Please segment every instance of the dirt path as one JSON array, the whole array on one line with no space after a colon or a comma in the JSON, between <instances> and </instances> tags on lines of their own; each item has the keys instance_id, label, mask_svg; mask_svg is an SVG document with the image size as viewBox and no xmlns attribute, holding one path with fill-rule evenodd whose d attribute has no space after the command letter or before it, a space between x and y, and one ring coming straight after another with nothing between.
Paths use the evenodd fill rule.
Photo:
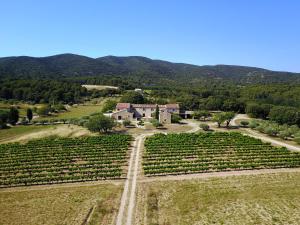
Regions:
<instances>
[{"instance_id":1,"label":"dirt path","mask_svg":"<svg viewBox=\"0 0 300 225\"><path fill-rule=\"evenodd\" d=\"M249 136L260 139L265 142L269 142L273 144L273 145L285 147L290 150L295 151L300 151L300 147L295 146L278 140L276 140L270 137L264 136L264 135L249 128L243 128L244 131L247 131L245 132L241 132ZM251 119L245 114L237 114L235 118L231 121L232 126L238 126L237 122L235 121L242 119Z\"/></svg>"},{"instance_id":2,"label":"dirt path","mask_svg":"<svg viewBox=\"0 0 300 225\"><path fill-rule=\"evenodd\" d=\"M188 133L194 133L200 130L200 123L197 122L192 120L183 120L183 122L187 123L188 126L192 127L192 129L185 132Z\"/></svg>"},{"instance_id":3,"label":"dirt path","mask_svg":"<svg viewBox=\"0 0 300 225\"><path fill-rule=\"evenodd\" d=\"M128 168L127 178L126 179L123 192L122 195L119 209L117 217L116 222L117 225L121 225L123 224L124 216L125 216L124 214L126 206L128 200L129 188L131 177L133 162L136 150L138 143L138 138L136 138L136 139L133 143L133 145L130 157Z\"/></svg>"},{"instance_id":4,"label":"dirt path","mask_svg":"<svg viewBox=\"0 0 300 225\"><path fill-rule=\"evenodd\" d=\"M300 147L299 147L292 145L276 140L273 139L269 137L264 136L261 134L257 132L250 129L246 129L247 133L245 134L255 138L261 139L262 141L269 142L275 145L285 147L290 150L295 151L300 151Z\"/></svg>"},{"instance_id":5,"label":"dirt path","mask_svg":"<svg viewBox=\"0 0 300 225\"><path fill-rule=\"evenodd\" d=\"M217 172L205 173L192 174L174 175L161 176L151 177L146 177L144 178L139 180L139 182L147 182L162 181L183 180L200 179L204 179L214 177L220 177L235 176L246 175L267 174L273 173L292 172L300 172L300 168L281 168L277 169L268 169L252 170L232 171Z\"/></svg>"},{"instance_id":6,"label":"dirt path","mask_svg":"<svg viewBox=\"0 0 300 225\"><path fill-rule=\"evenodd\" d=\"M132 151L130 157L127 176L125 183L118 214L117 216L116 223L118 225L124 224L129 225L133 224L133 218L135 210L136 194L137 185L139 170L141 149L143 148L144 141L146 137L150 136L156 133L167 133L162 131L158 131L154 132L141 134L135 137L135 141L133 143ZM188 129L187 133L191 133L196 132L200 129L199 124L195 122L186 120L188 121L183 121L193 128L189 130Z\"/></svg>"},{"instance_id":7,"label":"dirt path","mask_svg":"<svg viewBox=\"0 0 300 225\"><path fill-rule=\"evenodd\" d=\"M251 118L246 114L237 114L233 119L231 122L231 125L234 126L239 126L239 123L238 125L237 120L244 120L242 119L247 120L248 120Z\"/></svg>"}]
</instances>

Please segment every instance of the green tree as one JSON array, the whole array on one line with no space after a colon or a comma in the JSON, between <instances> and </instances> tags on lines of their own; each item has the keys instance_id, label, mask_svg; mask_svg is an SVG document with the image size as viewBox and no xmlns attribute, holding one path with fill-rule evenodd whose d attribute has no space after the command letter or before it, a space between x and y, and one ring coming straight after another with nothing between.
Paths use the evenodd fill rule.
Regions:
<instances>
[{"instance_id":1,"label":"green tree","mask_svg":"<svg viewBox=\"0 0 300 225\"><path fill-rule=\"evenodd\" d=\"M19 118L19 112L17 108L13 107L11 107L8 115L8 122L13 125L14 125L18 122Z\"/></svg>"},{"instance_id":2,"label":"green tree","mask_svg":"<svg viewBox=\"0 0 300 225\"><path fill-rule=\"evenodd\" d=\"M116 122L111 118L107 117L102 114L98 114L100 115L96 115L92 117L91 117L87 123L87 127L90 131L95 132L106 133L111 130L116 126Z\"/></svg>"},{"instance_id":3,"label":"green tree","mask_svg":"<svg viewBox=\"0 0 300 225\"><path fill-rule=\"evenodd\" d=\"M271 105L267 104L260 104L254 103L251 103L247 104L246 110L245 110L247 114L251 117L265 119L267 118L269 114L272 107Z\"/></svg>"},{"instance_id":4,"label":"green tree","mask_svg":"<svg viewBox=\"0 0 300 225\"><path fill-rule=\"evenodd\" d=\"M28 121L30 122L31 121L33 117L33 113L31 108L27 108L27 113L26 111Z\"/></svg>"},{"instance_id":5,"label":"green tree","mask_svg":"<svg viewBox=\"0 0 300 225\"><path fill-rule=\"evenodd\" d=\"M226 124L227 129L228 128L232 119L235 117L235 113L233 112L227 112L223 113L224 115L225 120Z\"/></svg>"},{"instance_id":6,"label":"green tree","mask_svg":"<svg viewBox=\"0 0 300 225\"><path fill-rule=\"evenodd\" d=\"M159 120L159 107L160 106L156 105L155 118L155 119Z\"/></svg>"},{"instance_id":7,"label":"green tree","mask_svg":"<svg viewBox=\"0 0 300 225\"><path fill-rule=\"evenodd\" d=\"M0 110L0 129L6 128L7 127L8 119L8 113L9 115L8 111L2 110Z\"/></svg>"},{"instance_id":8,"label":"green tree","mask_svg":"<svg viewBox=\"0 0 300 225\"><path fill-rule=\"evenodd\" d=\"M200 111L196 111L194 114L194 116L196 119L203 120L205 121L210 115L210 113L206 110L198 110Z\"/></svg>"},{"instance_id":9,"label":"green tree","mask_svg":"<svg viewBox=\"0 0 300 225\"><path fill-rule=\"evenodd\" d=\"M111 99L108 100L105 102L101 111L104 113L106 113L106 112L114 110L116 108L117 102L113 100L109 100Z\"/></svg>"},{"instance_id":10,"label":"green tree","mask_svg":"<svg viewBox=\"0 0 300 225\"><path fill-rule=\"evenodd\" d=\"M281 124L296 125L294 124L300 125L300 112L297 108L291 107L280 106L276 106L272 108L269 115L270 119L280 124Z\"/></svg>"},{"instance_id":11,"label":"green tree","mask_svg":"<svg viewBox=\"0 0 300 225\"><path fill-rule=\"evenodd\" d=\"M219 128L220 128L222 123L225 122L226 118L224 114L225 113L216 113L215 115L214 113L212 120L217 123Z\"/></svg>"},{"instance_id":12,"label":"green tree","mask_svg":"<svg viewBox=\"0 0 300 225\"><path fill-rule=\"evenodd\" d=\"M145 101L144 97L141 93L134 91L129 91L127 92L121 97L120 102L130 103L137 104L141 104L145 103Z\"/></svg>"}]
</instances>

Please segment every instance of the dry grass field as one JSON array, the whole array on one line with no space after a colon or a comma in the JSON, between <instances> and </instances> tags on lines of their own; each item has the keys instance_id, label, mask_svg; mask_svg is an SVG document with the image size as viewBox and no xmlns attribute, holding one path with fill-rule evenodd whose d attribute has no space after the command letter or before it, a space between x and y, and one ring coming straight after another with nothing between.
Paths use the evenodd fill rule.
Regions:
<instances>
[{"instance_id":1,"label":"dry grass field","mask_svg":"<svg viewBox=\"0 0 300 225\"><path fill-rule=\"evenodd\" d=\"M0 190L0 224L13 225L33 224L36 225L56 225L81 224L88 219L88 224L112 224L118 209L119 201L123 185L119 184L106 184L84 185L80 186L73 184L67 186L61 185L46 187L37 187L6 189ZM89 217L89 212L91 212Z\"/></svg>"},{"instance_id":2,"label":"dry grass field","mask_svg":"<svg viewBox=\"0 0 300 225\"><path fill-rule=\"evenodd\" d=\"M82 85L82 87L84 87L88 90L93 90L93 89L97 90L112 89L117 89L119 88L115 86L99 85Z\"/></svg>"},{"instance_id":3,"label":"dry grass field","mask_svg":"<svg viewBox=\"0 0 300 225\"><path fill-rule=\"evenodd\" d=\"M0 129L0 143L12 141L17 139L20 138L25 135L29 135L33 133L40 132L46 132L50 130L48 129L52 129L55 127L50 125L40 126L36 126L32 125L30 126L19 126L13 127L9 129Z\"/></svg>"},{"instance_id":4,"label":"dry grass field","mask_svg":"<svg viewBox=\"0 0 300 225\"><path fill-rule=\"evenodd\" d=\"M300 172L294 172L292 173L286 173L255 175L231 176L223 178L216 178L173 181L161 181L140 183L138 191L136 224L159 224L166 225L217 224L240 225L253 225L258 224L262 225L281 224L295 225L300 223Z\"/></svg>"}]
</instances>

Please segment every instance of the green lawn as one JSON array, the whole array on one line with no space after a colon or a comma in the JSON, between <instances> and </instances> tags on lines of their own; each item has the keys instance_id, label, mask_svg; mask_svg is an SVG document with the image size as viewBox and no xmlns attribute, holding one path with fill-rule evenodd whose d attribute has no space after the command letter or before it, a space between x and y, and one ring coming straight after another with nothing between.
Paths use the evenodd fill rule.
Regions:
<instances>
[{"instance_id":1,"label":"green lawn","mask_svg":"<svg viewBox=\"0 0 300 225\"><path fill-rule=\"evenodd\" d=\"M38 224L49 225L62 224L66 225L70 224L75 225L83 224L90 210L94 208L89 224L112 224L118 209L119 201L122 189L122 185L106 184L97 184L99 185L83 186L57 187L34 189L24 189L18 190L4 189L0 190L0 224L20 225L21 224Z\"/></svg>"},{"instance_id":2,"label":"green lawn","mask_svg":"<svg viewBox=\"0 0 300 225\"><path fill-rule=\"evenodd\" d=\"M135 224L157 224L176 225L205 224L251 225L258 224L263 225L280 224L299 225L300 217L300 172L292 172L290 173L266 174L264 175L232 176L224 178L216 178L180 181L172 181L143 183L139 186L138 197L138 220Z\"/></svg>"},{"instance_id":3,"label":"green lawn","mask_svg":"<svg viewBox=\"0 0 300 225\"><path fill-rule=\"evenodd\" d=\"M53 128L54 126L49 125L41 126L37 126L32 125L28 126L19 126L13 127L9 129L0 129L0 143L6 141L14 139L19 137L25 134L29 133L36 132L47 129Z\"/></svg>"}]
</instances>

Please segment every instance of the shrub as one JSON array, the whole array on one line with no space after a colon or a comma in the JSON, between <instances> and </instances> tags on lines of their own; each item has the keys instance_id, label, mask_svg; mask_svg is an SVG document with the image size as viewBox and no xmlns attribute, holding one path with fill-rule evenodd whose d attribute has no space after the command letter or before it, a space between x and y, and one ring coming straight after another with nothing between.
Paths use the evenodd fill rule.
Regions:
<instances>
[{"instance_id":1,"label":"shrub","mask_svg":"<svg viewBox=\"0 0 300 225\"><path fill-rule=\"evenodd\" d=\"M174 123L179 123L182 119L179 115L175 114L172 114L171 117L171 122Z\"/></svg>"},{"instance_id":2,"label":"shrub","mask_svg":"<svg viewBox=\"0 0 300 225\"><path fill-rule=\"evenodd\" d=\"M160 124L159 121L157 119L153 119L150 121L153 126L157 128L162 126L161 122Z\"/></svg>"},{"instance_id":3,"label":"shrub","mask_svg":"<svg viewBox=\"0 0 300 225\"><path fill-rule=\"evenodd\" d=\"M139 126L144 126L144 121L140 120L138 123Z\"/></svg>"},{"instance_id":4,"label":"shrub","mask_svg":"<svg viewBox=\"0 0 300 225\"><path fill-rule=\"evenodd\" d=\"M249 124L249 122L247 121L241 121L240 123L243 127L247 127Z\"/></svg>"},{"instance_id":5,"label":"shrub","mask_svg":"<svg viewBox=\"0 0 300 225\"><path fill-rule=\"evenodd\" d=\"M205 131L209 131L209 127L210 128L208 124L206 124L202 123L204 124L200 124L200 128L204 130Z\"/></svg>"},{"instance_id":6,"label":"shrub","mask_svg":"<svg viewBox=\"0 0 300 225\"><path fill-rule=\"evenodd\" d=\"M259 122L258 124L255 120L253 120L249 123L249 127L252 129L254 129L258 127L259 126Z\"/></svg>"},{"instance_id":7,"label":"shrub","mask_svg":"<svg viewBox=\"0 0 300 225\"><path fill-rule=\"evenodd\" d=\"M123 124L124 127L132 125L130 124L132 123L128 120L125 120L124 119Z\"/></svg>"}]
</instances>

